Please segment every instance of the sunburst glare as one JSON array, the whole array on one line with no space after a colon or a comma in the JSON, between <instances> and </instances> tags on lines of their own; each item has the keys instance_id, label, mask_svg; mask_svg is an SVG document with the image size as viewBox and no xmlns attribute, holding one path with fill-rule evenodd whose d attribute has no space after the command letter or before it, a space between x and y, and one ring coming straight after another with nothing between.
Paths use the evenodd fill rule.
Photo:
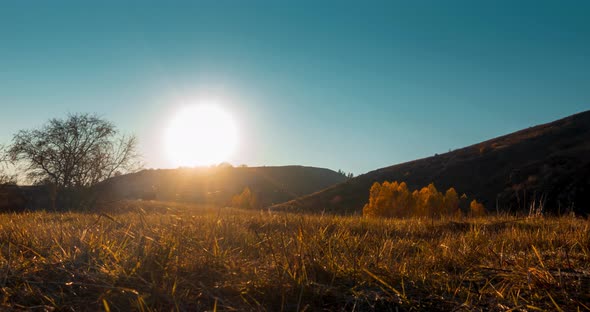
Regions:
<instances>
[{"instance_id":1,"label":"sunburst glare","mask_svg":"<svg viewBox=\"0 0 590 312\"><path fill-rule=\"evenodd\" d=\"M170 162L176 166L204 166L226 161L236 149L238 142L238 132L236 124L231 115L217 106L206 104L192 106L186 107L178 111L169 123L169 125L165 132L165 151Z\"/></svg>"}]
</instances>

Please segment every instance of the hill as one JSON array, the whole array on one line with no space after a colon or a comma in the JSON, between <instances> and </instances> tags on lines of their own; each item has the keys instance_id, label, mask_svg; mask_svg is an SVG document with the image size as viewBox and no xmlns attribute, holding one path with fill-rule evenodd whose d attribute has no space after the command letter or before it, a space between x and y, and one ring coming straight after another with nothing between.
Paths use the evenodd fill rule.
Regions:
<instances>
[{"instance_id":1,"label":"hill","mask_svg":"<svg viewBox=\"0 0 590 312\"><path fill-rule=\"evenodd\" d=\"M315 192L346 180L345 176L332 170L320 168L299 166L279 166L277 167L231 167L195 168L144 170L137 173L124 175L112 178L100 184L101 198L114 199L134 199L138 198L220 205L228 205L233 196L240 193L247 187L256 195L261 205L265 206L286 201Z\"/></svg>"},{"instance_id":2,"label":"hill","mask_svg":"<svg viewBox=\"0 0 590 312\"><path fill-rule=\"evenodd\" d=\"M411 189L420 188L432 182L440 189L452 187L483 202L488 210L513 211L527 211L532 203L543 203L547 210L557 213L573 210L580 213L590 213L590 140L590 110L549 123L536 126L446 153L375 170L322 191L281 204L273 206L275 210L328 212L345 214L360 213L369 196L369 189L374 182L391 181L405 181Z\"/></svg>"}]
</instances>

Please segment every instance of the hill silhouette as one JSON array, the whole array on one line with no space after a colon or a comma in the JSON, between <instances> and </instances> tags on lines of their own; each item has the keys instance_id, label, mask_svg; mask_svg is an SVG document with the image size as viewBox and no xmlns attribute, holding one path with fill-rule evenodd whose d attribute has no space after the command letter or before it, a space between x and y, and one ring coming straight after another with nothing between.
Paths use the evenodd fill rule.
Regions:
<instances>
[{"instance_id":1,"label":"hill silhouette","mask_svg":"<svg viewBox=\"0 0 590 312\"><path fill-rule=\"evenodd\" d=\"M590 140L590 110L549 123L536 126L446 153L387 167L372 171L322 191L271 207L276 210L319 212L320 211L345 214L360 213L369 196L369 189L374 182L393 181L405 181L411 189L421 188L432 182L440 189L455 187L459 192L482 201L489 211L528 211L531 205L542 203L547 211L561 213L571 210L581 213L590 213Z\"/></svg>"},{"instance_id":2,"label":"hill silhouette","mask_svg":"<svg viewBox=\"0 0 590 312\"><path fill-rule=\"evenodd\" d=\"M109 179L98 186L101 200L128 199L137 199L137 198L210 204L215 205L228 205L234 195L238 194L248 187L258 198L260 205L265 206L287 201L328 187L346 180L345 176L332 170L321 168L298 166L252 167L239 167L223 166L225 167L168 169L144 170L136 173L123 175Z\"/></svg>"}]
</instances>

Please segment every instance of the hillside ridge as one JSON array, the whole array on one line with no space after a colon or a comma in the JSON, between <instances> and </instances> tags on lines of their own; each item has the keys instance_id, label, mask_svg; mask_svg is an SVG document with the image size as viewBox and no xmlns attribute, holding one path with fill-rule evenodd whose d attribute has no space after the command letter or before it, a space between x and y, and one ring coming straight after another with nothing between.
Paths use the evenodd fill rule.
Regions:
<instances>
[{"instance_id":1,"label":"hillside ridge","mask_svg":"<svg viewBox=\"0 0 590 312\"><path fill-rule=\"evenodd\" d=\"M392 181L404 181L413 189L422 187L432 182L440 189L455 187L459 192L468 194L483 201L488 210L509 211L526 210L532 202L543 203L548 211L561 212L568 210L587 213L590 205L584 193L590 190L590 111L585 111L554 121L534 126L490 139L448 152L377 169L321 191L298 198L288 202L272 206L271 209L292 211L327 212L346 214L360 213L362 207L367 200L370 186L375 182Z\"/></svg>"},{"instance_id":2,"label":"hillside ridge","mask_svg":"<svg viewBox=\"0 0 590 312\"><path fill-rule=\"evenodd\" d=\"M112 178L102 183L98 186L104 198L113 199L152 199L220 205L228 205L232 197L240 193L246 188L250 188L260 202L264 206L282 202L314 192L344 181L346 177L332 170L324 168L295 165L286 166L232 167L217 167L166 169L149 169Z\"/></svg>"}]
</instances>

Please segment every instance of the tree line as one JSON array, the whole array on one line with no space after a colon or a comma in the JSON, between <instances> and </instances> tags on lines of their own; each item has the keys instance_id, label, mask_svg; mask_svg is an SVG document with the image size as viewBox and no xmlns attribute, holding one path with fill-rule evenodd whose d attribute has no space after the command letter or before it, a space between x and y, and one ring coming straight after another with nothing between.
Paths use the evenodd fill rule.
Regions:
<instances>
[{"instance_id":1,"label":"tree line","mask_svg":"<svg viewBox=\"0 0 590 312\"><path fill-rule=\"evenodd\" d=\"M370 217L389 217L394 218L417 217L429 217L460 216L466 214L472 216L482 216L487 213L483 205L474 199L469 202L466 193L459 196L456 190L451 187L444 194L438 191L433 183L419 190L410 191L405 181L400 183L396 181L392 182L385 181L381 183L375 182L371 188L369 194L369 201L363 208L363 215Z\"/></svg>"}]
</instances>

